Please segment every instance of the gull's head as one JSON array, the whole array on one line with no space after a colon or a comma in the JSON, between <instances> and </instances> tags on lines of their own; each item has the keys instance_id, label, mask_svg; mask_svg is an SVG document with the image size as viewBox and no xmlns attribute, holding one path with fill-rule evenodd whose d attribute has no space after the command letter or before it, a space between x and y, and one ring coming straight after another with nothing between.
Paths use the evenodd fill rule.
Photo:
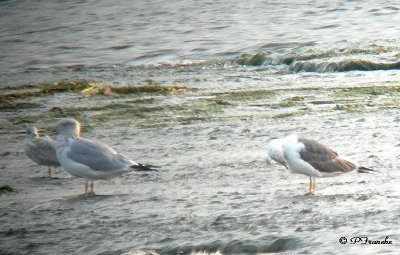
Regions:
<instances>
[{"instance_id":1,"label":"gull's head","mask_svg":"<svg viewBox=\"0 0 400 255\"><path fill-rule=\"evenodd\" d=\"M284 138L282 139L284 139L283 143L297 143L297 142L299 138L300 137L296 134L291 134L289 135Z\"/></svg>"},{"instance_id":2,"label":"gull's head","mask_svg":"<svg viewBox=\"0 0 400 255\"><path fill-rule=\"evenodd\" d=\"M268 156L270 156L271 158L271 156L275 151L282 150L282 139L273 139L269 141L267 145L267 152Z\"/></svg>"},{"instance_id":3,"label":"gull's head","mask_svg":"<svg viewBox=\"0 0 400 255\"><path fill-rule=\"evenodd\" d=\"M56 127L57 131L61 134L78 137L80 136L80 123L76 120L72 118L64 118L57 122Z\"/></svg>"},{"instance_id":4,"label":"gull's head","mask_svg":"<svg viewBox=\"0 0 400 255\"><path fill-rule=\"evenodd\" d=\"M38 129L34 127L29 127L28 129L27 127L26 134L28 138L32 138L39 137Z\"/></svg>"},{"instance_id":5,"label":"gull's head","mask_svg":"<svg viewBox=\"0 0 400 255\"><path fill-rule=\"evenodd\" d=\"M295 134L292 134L284 138L283 146L283 150L286 151L293 151L293 150L297 151L301 150L304 145L301 143L299 143L299 136Z\"/></svg>"},{"instance_id":6,"label":"gull's head","mask_svg":"<svg viewBox=\"0 0 400 255\"><path fill-rule=\"evenodd\" d=\"M287 169L287 163L285 159L283 148L283 145L284 139L274 139L270 141L267 146L267 154L269 157L269 159L271 159L276 162L286 167Z\"/></svg>"}]
</instances>

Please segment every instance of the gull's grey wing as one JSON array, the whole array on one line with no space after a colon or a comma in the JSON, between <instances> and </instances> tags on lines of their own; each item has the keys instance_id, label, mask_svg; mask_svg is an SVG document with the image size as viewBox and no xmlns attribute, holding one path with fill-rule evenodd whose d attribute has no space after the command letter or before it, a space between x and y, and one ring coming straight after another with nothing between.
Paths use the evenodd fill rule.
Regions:
<instances>
[{"instance_id":1,"label":"gull's grey wing","mask_svg":"<svg viewBox=\"0 0 400 255\"><path fill-rule=\"evenodd\" d=\"M322 144L316 141L307 139L300 138L298 141L305 145L304 149L300 151L300 155L301 159L302 159L321 172L328 173L340 173L352 171L356 168L356 165L350 162L339 157L338 153Z\"/></svg>"},{"instance_id":2,"label":"gull's grey wing","mask_svg":"<svg viewBox=\"0 0 400 255\"><path fill-rule=\"evenodd\" d=\"M40 162L36 162L43 165L54 166L60 166L60 164L57 158L55 148L54 141L45 139L37 138L38 139L33 139L30 148L28 149L30 154L34 154L34 157Z\"/></svg>"},{"instance_id":3,"label":"gull's grey wing","mask_svg":"<svg viewBox=\"0 0 400 255\"><path fill-rule=\"evenodd\" d=\"M76 138L72 143L70 149L67 154L67 157L79 163L87 166L94 170L101 171L108 171L128 169L131 165L136 164L124 156L115 152L112 148L107 145L94 141L89 140L82 138Z\"/></svg>"}]
</instances>

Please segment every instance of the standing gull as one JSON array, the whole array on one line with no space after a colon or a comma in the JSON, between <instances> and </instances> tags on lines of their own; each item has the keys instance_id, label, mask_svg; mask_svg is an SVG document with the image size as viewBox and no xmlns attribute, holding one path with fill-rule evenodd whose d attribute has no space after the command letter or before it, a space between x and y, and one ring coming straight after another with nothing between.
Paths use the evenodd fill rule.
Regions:
<instances>
[{"instance_id":1,"label":"standing gull","mask_svg":"<svg viewBox=\"0 0 400 255\"><path fill-rule=\"evenodd\" d=\"M57 130L59 134L56 140L56 152L60 163L65 170L74 176L86 179L85 186L85 196L93 192L93 180L106 180L119 176L132 170L141 171L146 171L155 170L154 166L150 166L137 163L118 153L107 145L80 137L80 123L74 119L70 118L66 118L59 121L56 126Z\"/></svg>"},{"instance_id":2,"label":"standing gull","mask_svg":"<svg viewBox=\"0 0 400 255\"><path fill-rule=\"evenodd\" d=\"M374 170L365 167L359 166L339 156L337 152L318 142L310 139L300 138L296 135L290 135L277 141L272 140L268 146L268 153L272 159L283 165L288 167L292 172L305 175L310 178L308 195L314 195L316 190L316 177L331 177L356 170L360 173L365 173L374 172ZM283 155L284 161L282 161L282 153Z\"/></svg>"},{"instance_id":3,"label":"standing gull","mask_svg":"<svg viewBox=\"0 0 400 255\"><path fill-rule=\"evenodd\" d=\"M40 165L48 166L48 177L51 178L51 166L57 167L61 165L60 164L57 158L55 148L55 142L51 138L47 136L43 137L40 137L38 129L34 127L29 127L26 132L27 136L24 140L24 149L26 154L31 160Z\"/></svg>"}]
</instances>

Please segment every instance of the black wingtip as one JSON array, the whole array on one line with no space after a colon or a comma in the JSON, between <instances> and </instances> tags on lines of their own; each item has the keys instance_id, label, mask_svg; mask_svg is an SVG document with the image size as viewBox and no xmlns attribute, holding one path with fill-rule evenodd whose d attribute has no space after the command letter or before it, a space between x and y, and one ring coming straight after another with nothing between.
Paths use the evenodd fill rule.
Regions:
<instances>
[{"instance_id":1,"label":"black wingtip","mask_svg":"<svg viewBox=\"0 0 400 255\"><path fill-rule=\"evenodd\" d=\"M357 171L359 172L357 173L380 173L379 171L369 168L363 167L359 167Z\"/></svg>"},{"instance_id":2,"label":"black wingtip","mask_svg":"<svg viewBox=\"0 0 400 255\"><path fill-rule=\"evenodd\" d=\"M157 170L161 167L152 165L147 165L139 163L137 164L139 165L133 165L130 167L136 171L159 171Z\"/></svg>"}]
</instances>

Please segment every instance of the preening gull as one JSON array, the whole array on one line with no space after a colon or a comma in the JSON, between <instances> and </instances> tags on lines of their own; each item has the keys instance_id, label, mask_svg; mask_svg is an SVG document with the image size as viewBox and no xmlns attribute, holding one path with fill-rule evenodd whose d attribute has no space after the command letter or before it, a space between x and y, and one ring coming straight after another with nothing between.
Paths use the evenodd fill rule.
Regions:
<instances>
[{"instance_id":1,"label":"preening gull","mask_svg":"<svg viewBox=\"0 0 400 255\"><path fill-rule=\"evenodd\" d=\"M283 139L274 139L270 141L267 146L267 152L269 157L276 162L282 165L286 168L288 169L288 166L284 156L283 149Z\"/></svg>"},{"instance_id":2,"label":"preening gull","mask_svg":"<svg viewBox=\"0 0 400 255\"><path fill-rule=\"evenodd\" d=\"M107 145L80 137L80 123L74 119L70 118L66 118L59 121L56 126L57 130L59 133L56 140L56 152L60 163L63 168L72 175L78 177L86 179L85 186L85 196L93 192L93 180L104 180L111 179L133 170L142 171L147 171L154 170L155 166L145 165L135 162L120 154Z\"/></svg>"},{"instance_id":3,"label":"preening gull","mask_svg":"<svg viewBox=\"0 0 400 255\"><path fill-rule=\"evenodd\" d=\"M31 160L40 165L48 166L48 177L52 178L51 177L51 166L57 167L61 165L60 164L57 158L55 148L55 143L49 136L41 137L40 136L37 128L33 127L29 127L26 132L26 137L24 140L24 150L26 154Z\"/></svg>"},{"instance_id":4,"label":"preening gull","mask_svg":"<svg viewBox=\"0 0 400 255\"><path fill-rule=\"evenodd\" d=\"M277 162L289 168L294 173L302 174L310 177L308 196L309 195L314 195L316 190L316 177L330 177L353 171L355 170L361 173L375 172L375 170L357 165L349 161L338 155L338 153L317 141L309 139L302 138L295 135L291 135L281 139L272 140L268 146L268 153L271 158ZM283 157L285 161L281 161Z\"/></svg>"}]
</instances>

